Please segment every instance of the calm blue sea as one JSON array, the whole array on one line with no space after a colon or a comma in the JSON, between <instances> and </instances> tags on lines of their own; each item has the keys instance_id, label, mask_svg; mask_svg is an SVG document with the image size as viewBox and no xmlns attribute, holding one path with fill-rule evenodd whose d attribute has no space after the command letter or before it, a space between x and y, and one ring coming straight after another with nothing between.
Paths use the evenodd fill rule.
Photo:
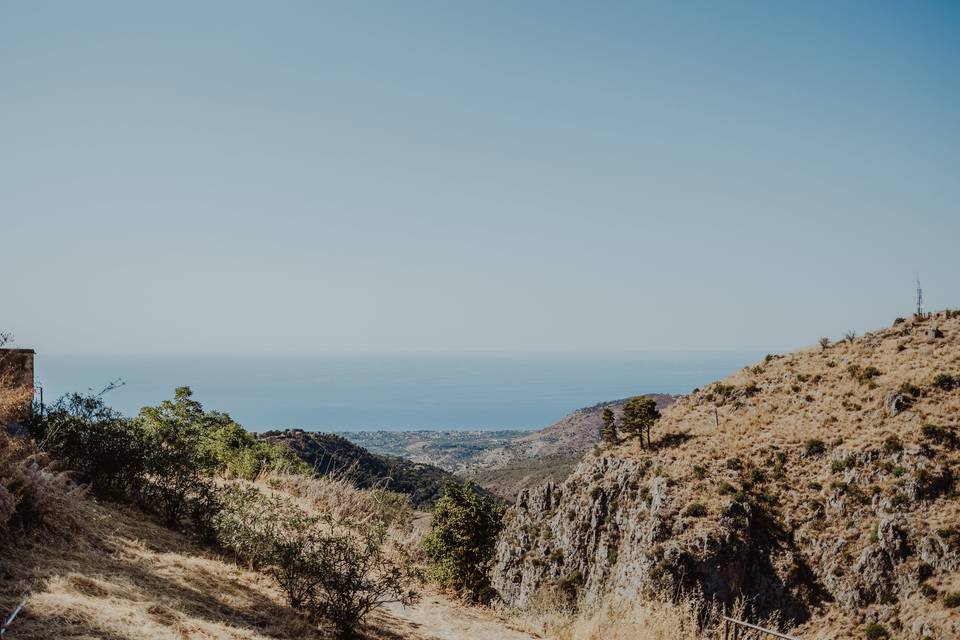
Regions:
<instances>
[{"instance_id":1,"label":"calm blue sea","mask_svg":"<svg viewBox=\"0 0 960 640\"><path fill-rule=\"evenodd\" d=\"M309 430L360 430L541 428L577 408L645 392L685 393L760 358L764 354L747 352L675 353L497 353L366 354L299 357L123 357L37 356L36 372L47 402L66 391L98 390L117 377L127 384L107 394L109 404L129 415L171 396L176 386L189 385L206 408L224 411L252 431L295 426Z\"/></svg>"}]
</instances>

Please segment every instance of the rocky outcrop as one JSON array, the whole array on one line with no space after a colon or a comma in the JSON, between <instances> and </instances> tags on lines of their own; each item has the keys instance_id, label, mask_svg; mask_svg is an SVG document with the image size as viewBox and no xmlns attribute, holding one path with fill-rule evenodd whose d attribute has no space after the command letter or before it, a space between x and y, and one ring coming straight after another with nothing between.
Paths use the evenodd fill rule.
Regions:
<instances>
[{"instance_id":1,"label":"rocky outcrop","mask_svg":"<svg viewBox=\"0 0 960 640\"><path fill-rule=\"evenodd\" d=\"M492 582L506 604L521 608L564 597L587 615L606 604L622 609L652 594L694 593L729 605L740 597L750 602L748 616L774 614L800 637L863 637L868 624L878 624L895 638L960 638L960 387L951 381L960 377L960 314L943 313L823 348L773 356L677 400L656 424L652 448L635 441L600 447L588 455L562 484L553 482L520 492L499 539Z\"/></svg>"},{"instance_id":2,"label":"rocky outcrop","mask_svg":"<svg viewBox=\"0 0 960 640\"><path fill-rule=\"evenodd\" d=\"M707 598L730 603L743 594L751 598L760 612L776 610L794 620L804 620L808 606L817 600L819 591L790 535L748 501L731 500L721 517L705 526L695 518L685 516L674 498L673 482L637 461L598 457L583 463L571 479L562 485L547 483L538 489L522 491L498 543L498 559L492 580L502 599L510 605L524 607L543 589L560 589L589 609L604 598L631 599L639 594L698 590Z\"/></svg>"}]
</instances>

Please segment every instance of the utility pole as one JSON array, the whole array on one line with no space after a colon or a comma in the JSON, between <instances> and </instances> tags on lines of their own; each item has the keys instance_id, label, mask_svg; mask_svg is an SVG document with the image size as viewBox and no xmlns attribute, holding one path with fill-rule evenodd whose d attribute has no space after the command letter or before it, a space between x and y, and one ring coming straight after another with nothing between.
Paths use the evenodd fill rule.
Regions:
<instances>
[{"instance_id":1,"label":"utility pole","mask_svg":"<svg viewBox=\"0 0 960 640\"><path fill-rule=\"evenodd\" d=\"M918 274L916 278L917 288L917 300L916 317L922 318L924 314L923 307L923 301L922 290Z\"/></svg>"}]
</instances>

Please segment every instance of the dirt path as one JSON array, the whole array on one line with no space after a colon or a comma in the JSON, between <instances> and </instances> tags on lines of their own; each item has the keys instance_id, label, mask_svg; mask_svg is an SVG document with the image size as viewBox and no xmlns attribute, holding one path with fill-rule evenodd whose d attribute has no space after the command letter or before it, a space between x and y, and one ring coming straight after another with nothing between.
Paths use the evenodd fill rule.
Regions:
<instances>
[{"instance_id":1,"label":"dirt path","mask_svg":"<svg viewBox=\"0 0 960 640\"><path fill-rule=\"evenodd\" d=\"M390 632L399 638L421 640L531 640L539 637L515 629L493 615L477 608L473 608L456 603L441 595L427 592L417 606L404 608L398 605L389 605L377 615L376 623L378 627Z\"/></svg>"}]
</instances>

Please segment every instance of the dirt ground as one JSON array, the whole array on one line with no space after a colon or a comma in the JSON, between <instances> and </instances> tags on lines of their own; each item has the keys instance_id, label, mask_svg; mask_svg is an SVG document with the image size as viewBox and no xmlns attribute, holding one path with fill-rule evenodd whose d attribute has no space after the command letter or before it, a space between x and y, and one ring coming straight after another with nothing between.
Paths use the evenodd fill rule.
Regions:
<instances>
[{"instance_id":1,"label":"dirt ground","mask_svg":"<svg viewBox=\"0 0 960 640\"><path fill-rule=\"evenodd\" d=\"M530 640L537 637L515 629L486 610L462 605L440 594L427 592L419 604L405 608L398 605L388 605L385 609L374 616L374 622L378 627L399 637L421 640Z\"/></svg>"}]
</instances>

